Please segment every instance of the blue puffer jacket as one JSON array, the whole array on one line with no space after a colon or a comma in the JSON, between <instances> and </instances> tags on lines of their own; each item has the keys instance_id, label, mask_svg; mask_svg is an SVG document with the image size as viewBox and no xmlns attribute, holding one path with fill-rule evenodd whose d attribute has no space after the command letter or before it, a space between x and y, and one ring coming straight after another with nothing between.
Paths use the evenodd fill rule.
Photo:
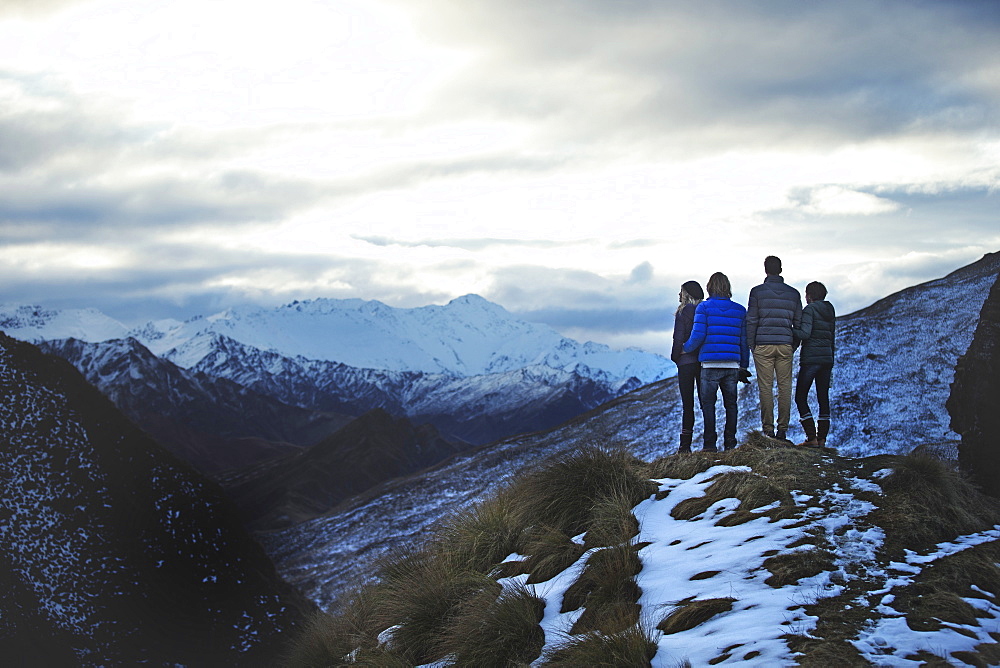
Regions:
<instances>
[{"instance_id":1,"label":"blue puffer jacket","mask_svg":"<svg viewBox=\"0 0 1000 668\"><path fill-rule=\"evenodd\" d=\"M683 348L686 353L698 350L698 358L700 362L738 361L740 367L746 369L749 365L749 350L746 331L746 309L730 299L717 296L712 296L698 305L695 312L693 329L690 337Z\"/></svg>"}]
</instances>

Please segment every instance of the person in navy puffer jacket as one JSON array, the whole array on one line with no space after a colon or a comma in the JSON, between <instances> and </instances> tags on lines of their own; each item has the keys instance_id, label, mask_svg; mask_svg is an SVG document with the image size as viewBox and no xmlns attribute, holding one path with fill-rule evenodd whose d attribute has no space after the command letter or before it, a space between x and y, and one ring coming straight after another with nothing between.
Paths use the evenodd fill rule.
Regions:
<instances>
[{"instance_id":1,"label":"person in navy puffer jacket","mask_svg":"<svg viewBox=\"0 0 1000 668\"><path fill-rule=\"evenodd\" d=\"M798 291L783 281L781 260L775 256L768 256L764 261L766 277L764 283L750 289L747 313L747 323L749 344L753 354L758 383L762 430L765 435L789 442L786 434L789 426L792 391L792 370L795 341L793 330L800 327L802 312L801 299ZM774 400L774 389L777 380L777 426L775 430Z\"/></svg>"},{"instance_id":2,"label":"person in navy puffer jacket","mask_svg":"<svg viewBox=\"0 0 1000 668\"><path fill-rule=\"evenodd\" d=\"M707 282L708 299L697 306L691 335L683 347L684 353L697 351L701 369L699 393L704 425L704 451L716 451L717 436L715 411L717 392L721 388L726 417L723 438L724 448L728 450L737 447L736 434L738 412L737 401L737 383L741 380L748 382L749 350L746 327L746 308L732 301L731 283L725 274L716 271Z\"/></svg>"}]
</instances>

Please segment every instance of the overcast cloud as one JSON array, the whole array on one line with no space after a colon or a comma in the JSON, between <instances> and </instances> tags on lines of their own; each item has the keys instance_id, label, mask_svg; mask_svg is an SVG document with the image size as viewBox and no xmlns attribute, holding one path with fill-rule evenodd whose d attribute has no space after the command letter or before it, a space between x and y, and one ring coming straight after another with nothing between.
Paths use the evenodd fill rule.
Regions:
<instances>
[{"instance_id":1,"label":"overcast cloud","mask_svg":"<svg viewBox=\"0 0 1000 668\"><path fill-rule=\"evenodd\" d=\"M247 301L266 304L321 297L358 297L409 308L474 293L577 338L666 352L679 283L724 270L740 300L762 277L762 257L778 254L793 285L822 279L842 314L912 284L933 279L1000 248L1000 49L1000 5L994 2L666 2L659 0L289 0L284 3L226 0L51 0L0 4L0 301L63 307L95 306L130 324L164 316L184 318Z\"/></svg>"}]
</instances>

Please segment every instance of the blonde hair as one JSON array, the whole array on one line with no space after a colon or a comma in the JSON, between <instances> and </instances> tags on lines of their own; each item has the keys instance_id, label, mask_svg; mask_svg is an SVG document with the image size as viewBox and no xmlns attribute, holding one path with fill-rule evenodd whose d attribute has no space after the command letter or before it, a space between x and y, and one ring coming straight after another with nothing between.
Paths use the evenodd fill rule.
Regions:
<instances>
[{"instance_id":1,"label":"blonde hair","mask_svg":"<svg viewBox=\"0 0 1000 668\"><path fill-rule=\"evenodd\" d=\"M732 298L732 293L731 284L727 276L720 272L715 272L709 279L706 286L709 296L717 296L727 298Z\"/></svg>"},{"instance_id":2,"label":"blonde hair","mask_svg":"<svg viewBox=\"0 0 1000 668\"><path fill-rule=\"evenodd\" d=\"M696 298L691 295L681 286L680 290L682 299L675 313L675 314L679 314L688 304L696 306L703 300Z\"/></svg>"}]
</instances>

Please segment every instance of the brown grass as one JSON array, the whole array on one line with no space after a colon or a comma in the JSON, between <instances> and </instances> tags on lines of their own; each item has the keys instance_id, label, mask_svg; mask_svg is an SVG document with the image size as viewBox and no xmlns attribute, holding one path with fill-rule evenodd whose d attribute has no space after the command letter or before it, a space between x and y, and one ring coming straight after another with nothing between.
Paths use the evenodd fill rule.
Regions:
<instances>
[{"instance_id":1,"label":"brown grass","mask_svg":"<svg viewBox=\"0 0 1000 668\"><path fill-rule=\"evenodd\" d=\"M633 578L641 571L641 563L635 546L623 544L602 549L592 553L577 581L566 590L560 612L567 612L584 607L584 611L573 626L571 632L577 634L599 629L606 632L616 632L638 622L640 610L637 602L642 592Z\"/></svg>"},{"instance_id":2,"label":"brown grass","mask_svg":"<svg viewBox=\"0 0 1000 668\"><path fill-rule=\"evenodd\" d=\"M636 624L616 633L590 632L567 640L546 653L544 665L595 668L612 668L648 666L657 651L657 645L652 636L651 632Z\"/></svg>"},{"instance_id":3,"label":"brown grass","mask_svg":"<svg viewBox=\"0 0 1000 668\"><path fill-rule=\"evenodd\" d=\"M736 599L730 598L716 598L714 599L688 600L680 602L679 606L668 615L657 625L658 629L669 635L694 628L720 614L731 611Z\"/></svg>"},{"instance_id":4,"label":"brown grass","mask_svg":"<svg viewBox=\"0 0 1000 668\"><path fill-rule=\"evenodd\" d=\"M544 632L539 624L544 614L545 604L529 587L511 587L503 591L498 597L489 592L481 592L463 603L459 612L447 630L442 641L442 653L454 657L454 665L487 668L505 668L509 666L526 665L540 656L545 638Z\"/></svg>"},{"instance_id":5,"label":"brown grass","mask_svg":"<svg viewBox=\"0 0 1000 668\"><path fill-rule=\"evenodd\" d=\"M833 556L829 551L818 549L807 550L781 554L768 558L763 565L772 574L764 581L769 585L776 588L796 583L801 579L814 576L825 571L832 570L834 566Z\"/></svg>"}]
</instances>

